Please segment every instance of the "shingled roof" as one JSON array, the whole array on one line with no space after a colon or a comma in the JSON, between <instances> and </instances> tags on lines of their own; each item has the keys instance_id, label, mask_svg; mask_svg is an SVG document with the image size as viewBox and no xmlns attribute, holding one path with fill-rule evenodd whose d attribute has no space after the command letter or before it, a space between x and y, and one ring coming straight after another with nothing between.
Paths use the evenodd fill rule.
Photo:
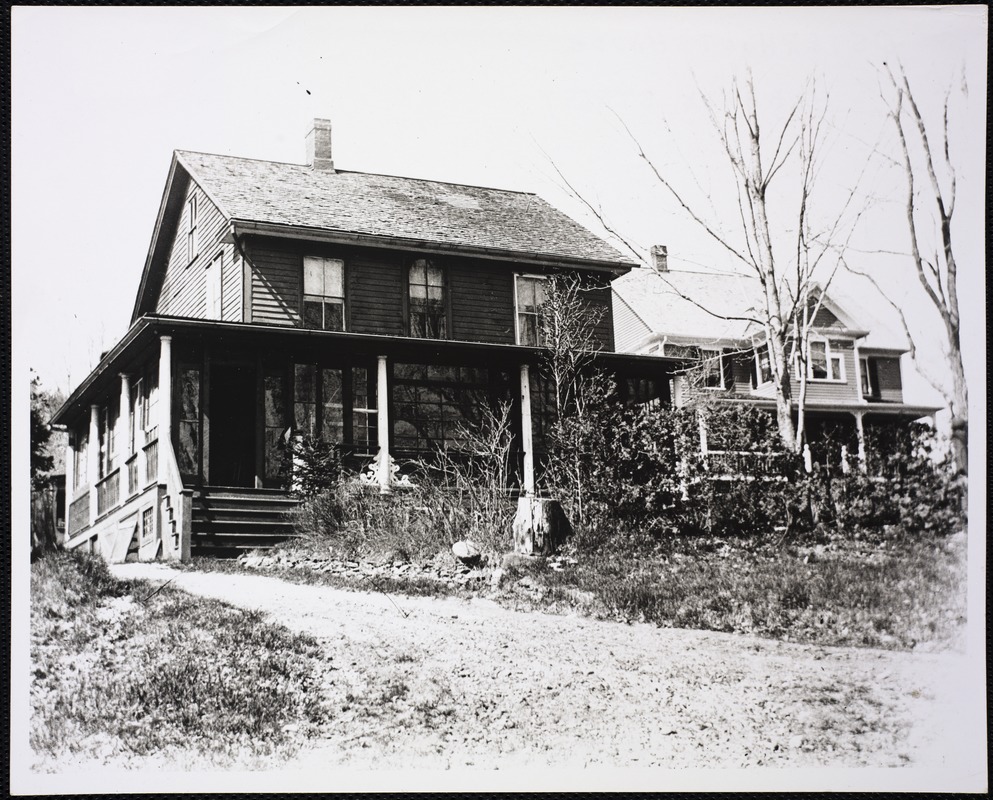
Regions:
<instances>
[{"instance_id":1,"label":"shingled roof","mask_svg":"<svg viewBox=\"0 0 993 800\"><path fill-rule=\"evenodd\" d=\"M610 245L532 193L527 193L368 173L314 169L307 166L177 150L177 160L229 218L242 221L332 231L374 237L387 237L449 248L464 248L524 254L534 257L599 262L623 271L635 265Z\"/></svg>"}]
</instances>

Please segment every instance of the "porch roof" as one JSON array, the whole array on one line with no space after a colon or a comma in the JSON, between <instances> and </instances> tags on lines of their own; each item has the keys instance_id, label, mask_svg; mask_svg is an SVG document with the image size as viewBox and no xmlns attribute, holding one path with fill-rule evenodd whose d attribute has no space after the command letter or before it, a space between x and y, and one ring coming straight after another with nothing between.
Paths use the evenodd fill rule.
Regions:
<instances>
[{"instance_id":1,"label":"porch roof","mask_svg":"<svg viewBox=\"0 0 993 800\"><path fill-rule=\"evenodd\" d=\"M469 356L482 363L538 364L545 350L535 347L454 340L431 340L415 338L316 330L293 327L175 317L148 314L139 318L115 347L108 351L91 373L79 385L53 417L52 422L57 425L71 424L86 413L90 403L104 398L113 388L112 383L119 374L133 371L148 360L159 335L207 337L231 344L289 346L297 344L326 342L348 348L352 352L369 355L385 355L395 358L426 360ZM609 369L628 370L634 373L657 373L670 374L681 361L657 356L614 353L598 353L596 362Z\"/></svg>"},{"instance_id":2,"label":"porch roof","mask_svg":"<svg viewBox=\"0 0 993 800\"><path fill-rule=\"evenodd\" d=\"M829 403L808 401L805 405L805 413L840 413L849 414L862 413L868 416L897 416L914 419L932 415L940 411L942 407L896 403L872 402ZM721 401L730 404L741 404L771 409L775 409L775 401L771 399L759 398L736 398ZM797 410L797 403L793 402L793 409Z\"/></svg>"}]
</instances>

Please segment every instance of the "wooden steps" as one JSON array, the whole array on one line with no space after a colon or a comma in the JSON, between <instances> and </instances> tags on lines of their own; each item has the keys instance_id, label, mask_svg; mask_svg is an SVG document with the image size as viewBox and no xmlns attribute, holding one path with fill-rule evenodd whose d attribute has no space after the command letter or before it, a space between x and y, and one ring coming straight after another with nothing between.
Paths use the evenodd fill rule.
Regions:
<instances>
[{"instance_id":1,"label":"wooden steps","mask_svg":"<svg viewBox=\"0 0 993 800\"><path fill-rule=\"evenodd\" d=\"M219 487L206 487L194 491L192 505L191 556L235 557L248 550L264 549L296 536L292 513L299 503L280 490Z\"/></svg>"}]
</instances>

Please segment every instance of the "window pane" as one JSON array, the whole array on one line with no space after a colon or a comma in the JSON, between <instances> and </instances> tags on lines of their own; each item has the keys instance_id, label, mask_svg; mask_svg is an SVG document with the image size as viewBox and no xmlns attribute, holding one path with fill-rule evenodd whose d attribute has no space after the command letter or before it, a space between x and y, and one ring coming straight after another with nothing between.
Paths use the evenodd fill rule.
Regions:
<instances>
[{"instance_id":1,"label":"window pane","mask_svg":"<svg viewBox=\"0 0 993 800\"><path fill-rule=\"evenodd\" d=\"M181 474L195 474L198 470L198 453L199 425L194 422L181 421L179 428L179 444L178 463Z\"/></svg>"},{"instance_id":2,"label":"window pane","mask_svg":"<svg viewBox=\"0 0 993 800\"><path fill-rule=\"evenodd\" d=\"M194 368L182 368L180 375L180 401L181 405L180 418L186 420L198 420L199 414L199 393L200 389L199 370Z\"/></svg>"},{"instance_id":3,"label":"window pane","mask_svg":"<svg viewBox=\"0 0 993 800\"><path fill-rule=\"evenodd\" d=\"M337 259L324 259L324 286L323 295L330 297L343 297L343 271L344 261Z\"/></svg>"},{"instance_id":4,"label":"window pane","mask_svg":"<svg viewBox=\"0 0 993 800\"><path fill-rule=\"evenodd\" d=\"M325 291L324 282L324 278L323 259L311 257L304 257L304 293L312 295L324 295Z\"/></svg>"},{"instance_id":5,"label":"window pane","mask_svg":"<svg viewBox=\"0 0 993 800\"><path fill-rule=\"evenodd\" d=\"M444 278L442 269L432 264L429 264L426 269L427 285L435 287L441 287L444 283Z\"/></svg>"},{"instance_id":6,"label":"window pane","mask_svg":"<svg viewBox=\"0 0 993 800\"><path fill-rule=\"evenodd\" d=\"M828 377L828 371L826 349L826 344L823 342L811 342L809 346L810 364L810 374L812 378L823 379Z\"/></svg>"},{"instance_id":7,"label":"window pane","mask_svg":"<svg viewBox=\"0 0 993 800\"><path fill-rule=\"evenodd\" d=\"M342 373L340 369L324 369L322 373L322 392L323 402L322 425L322 436L326 442L338 442L342 441L343 425L342 382Z\"/></svg>"},{"instance_id":8,"label":"window pane","mask_svg":"<svg viewBox=\"0 0 993 800\"><path fill-rule=\"evenodd\" d=\"M316 405L312 403L300 402L294 403L294 425L297 432L307 436L313 437L316 433Z\"/></svg>"},{"instance_id":9,"label":"window pane","mask_svg":"<svg viewBox=\"0 0 993 800\"><path fill-rule=\"evenodd\" d=\"M832 356L830 360L831 372L830 377L835 380L841 380L842 376L842 371L841 356Z\"/></svg>"},{"instance_id":10,"label":"window pane","mask_svg":"<svg viewBox=\"0 0 993 800\"><path fill-rule=\"evenodd\" d=\"M308 364L296 364L295 369L294 400L298 401L313 402L316 400L315 393L315 366Z\"/></svg>"},{"instance_id":11,"label":"window pane","mask_svg":"<svg viewBox=\"0 0 993 800\"><path fill-rule=\"evenodd\" d=\"M412 265L409 272L409 283L412 287L415 285L425 285L426 281L426 268L427 262L423 259L418 259Z\"/></svg>"},{"instance_id":12,"label":"window pane","mask_svg":"<svg viewBox=\"0 0 993 800\"><path fill-rule=\"evenodd\" d=\"M284 410L283 383L280 375L266 375L264 379L265 407L265 422L267 426L281 427L284 423Z\"/></svg>"},{"instance_id":13,"label":"window pane","mask_svg":"<svg viewBox=\"0 0 993 800\"><path fill-rule=\"evenodd\" d=\"M317 301L310 299L305 299L303 306L303 324L305 328L319 329L323 328L322 302Z\"/></svg>"},{"instance_id":14,"label":"window pane","mask_svg":"<svg viewBox=\"0 0 993 800\"><path fill-rule=\"evenodd\" d=\"M530 346L537 346L538 342L536 318L533 314L519 314L519 324L520 344Z\"/></svg>"},{"instance_id":15,"label":"window pane","mask_svg":"<svg viewBox=\"0 0 993 800\"><path fill-rule=\"evenodd\" d=\"M423 302L427 298L428 294L426 287L421 284L410 284L410 295L411 301L419 301Z\"/></svg>"},{"instance_id":16,"label":"window pane","mask_svg":"<svg viewBox=\"0 0 993 800\"><path fill-rule=\"evenodd\" d=\"M340 331L344 331L343 304L339 302L324 302L324 330Z\"/></svg>"}]
</instances>

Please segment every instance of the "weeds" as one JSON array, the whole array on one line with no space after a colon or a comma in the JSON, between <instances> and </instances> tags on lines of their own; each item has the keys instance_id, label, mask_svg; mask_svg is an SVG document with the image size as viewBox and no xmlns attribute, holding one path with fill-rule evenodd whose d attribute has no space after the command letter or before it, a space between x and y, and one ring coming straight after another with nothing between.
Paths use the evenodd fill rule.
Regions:
<instances>
[{"instance_id":1,"label":"weeds","mask_svg":"<svg viewBox=\"0 0 993 800\"><path fill-rule=\"evenodd\" d=\"M261 756L291 745L283 730L288 723L317 724L324 716L313 682L320 649L316 641L267 623L258 612L243 612L216 601L192 597L168 588L143 603L136 602L154 591L145 581L123 582L115 580L98 557L69 553L43 559L32 566L32 660L33 664L31 745L40 756L54 757L67 752L93 756L110 741L113 751L126 755L143 755L174 747L195 750L224 764L246 752ZM87 631L86 637L65 636L66 631Z\"/></svg>"}]
</instances>

